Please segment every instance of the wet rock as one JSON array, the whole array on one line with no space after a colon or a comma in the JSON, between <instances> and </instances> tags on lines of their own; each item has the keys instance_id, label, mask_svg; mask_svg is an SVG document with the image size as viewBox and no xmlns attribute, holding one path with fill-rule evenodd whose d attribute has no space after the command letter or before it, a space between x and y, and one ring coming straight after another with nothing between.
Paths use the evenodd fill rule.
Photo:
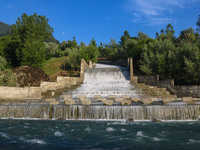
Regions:
<instances>
[{"instance_id":1,"label":"wet rock","mask_svg":"<svg viewBox=\"0 0 200 150\"><path fill-rule=\"evenodd\" d=\"M90 106L89 105L91 104L91 100L85 99L81 101L82 105Z\"/></svg>"},{"instance_id":2,"label":"wet rock","mask_svg":"<svg viewBox=\"0 0 200 150\"><path fill-rule=\"evenodd\" d=\"M151 121L154 122L163 122L159 119L155 118Z\"/></svg>"},{"instance_id":3,"label":"wet rock","mask_svg":"<svg viewBox=\"0 0 200 150\"><path fill-rule=\"evenodd\" d=\"M102 101L103 103L103 105L108 105L109 106L113 105L113 100L106 100Z\"/></svg>"},{"instance_id":4,"label":"wet rock","mask_svg":"<svg viewBox=\"0 0 200 150\"><path fill-rule=\"evenodd\" d=\"M75 101L73 100L65 100L65 105L74 105L75 103Z\"/></svg>"},{"instance_id":5,"label":"wet rock","mask_svg":"<svg viewBox=\"0 0 200 150\"><path fill-rule=\"evenodd\" d=\"M131 105L131 100L122 100L121 103L121 105Z\"/></svg>"},{"instance_id":6,"label":"wet rock","mask_svg":"<svg viewBox=\"0 0 200 150\"><path fill-rule=\"evenodd\" d=\"M57 120L65 120L65 118L57 118Z\"/></svg>"},{"instance_id":7,"label":"wet rock","mask_svg":"<svg viewBox=\"0 0 200 150\"><path fill-rule=\"evenodd\" d=\"M130 118L125 121L127 122L134 122L134 119L132 118Z\"/></svg>"}]
</instances>

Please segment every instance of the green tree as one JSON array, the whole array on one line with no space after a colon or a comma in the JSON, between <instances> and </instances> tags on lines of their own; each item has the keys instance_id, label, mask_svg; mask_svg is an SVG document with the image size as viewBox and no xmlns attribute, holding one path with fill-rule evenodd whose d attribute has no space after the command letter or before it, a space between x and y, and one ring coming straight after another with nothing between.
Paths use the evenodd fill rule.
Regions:
<instances>
[{"instance_id":1,"label":"green tree","mask_svg":"<svg viewBox=\"0 0 200 150\"><path fill-rule=\"evenodd\" d=\"M119 42L122 47L125 47L128 40L132 38L131 37L128 31L125 30L123 34L125 35L121 36L120 41L121 42Z\"/></svg>"},{"instance_id":2,"label":"green tree","mask_svg":"<svg viewBox=\"0 0 200 150\"><path fill-rule=\"evenodd\" d=\"M53 32L53 28L48 24L49 19L44 16L38 15L35 13L32 15L28 16L28 15L24 13L21 17L17 19L16 24L12 25L12 38L15 46L17 59L19 65L28 65L34 67L40 67L41 63L45 60L45 51L44 40L51 36Z\"/></svg>"},{"instance_id":3,"label":"green tree","mask_svg":"<svg viewBox=\"0 0 200 150\"><path fill-rule=\"evenodd\" d=\"M8 67L6 59L0 56L0 86L16 86L17 79L13 72L9 69L8 70L7 65Z\"/></svg>"}]
</instances>

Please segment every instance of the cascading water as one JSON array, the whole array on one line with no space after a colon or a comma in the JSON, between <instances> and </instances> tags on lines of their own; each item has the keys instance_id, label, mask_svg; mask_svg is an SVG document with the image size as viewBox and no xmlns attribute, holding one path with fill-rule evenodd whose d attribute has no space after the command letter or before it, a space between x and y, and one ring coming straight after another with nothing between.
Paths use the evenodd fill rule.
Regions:
<instances>
[{"instance_id":1,"label":"cascading water","mask_svg":"<svg viewBox=\"0 0 200 150\"><path fill-rule=\"evenodd\" d=\"M101 105L94 103L89 106L76 105L68 106L62 104L58 105L40 104L19 104L0 104L0 118L29 118L49 119L53 118L74 119L89 119L93 120L97 119L118 120L125 120L131 118L135 120L150 120L154 118L159 118L163 120L196 120L200 115L200 105L191 105L183 104L176 105L172 103L169 105L162 105L158 106L150 105L149 106L141 105L122 106L117 104L118 105L109 106ZM130 84L129 78L129 74L127 68L118 67L106 65L97 64L96 68L90 69L85 69L85 78L84 82L81 86L74 90L62 94L70 94L73 98L77 98L80 95L86 95L87 97L92 99L95 95L100 95L103 97L108 97L108 95L114 95L119 96L124 95L128 95L132 97L140 97L141 93Z\"/></svg>"},{"instance_id":2,"label":"cascading water","mask_svg":"<svg viewBox=\"0 0 200 150\"><path fill-rule=\"evenodd\" d=\"M130 77L128 68L124 67L114 66L108 65L96 64L96 68L88 69L90 68L85 69L85 75L83 84L75 90L69 91L63 94L72 95L73 98L77 98L80 95L86 95L87 98L93 98L95 94L96 95L101 95L101 97L107 97L110 95L115 95L119 97L119 96L124 95L128 95L131 97L139 97L141 92L141 91L136 90L133 85L130 84Z\"/></svg>"}]
</instances>

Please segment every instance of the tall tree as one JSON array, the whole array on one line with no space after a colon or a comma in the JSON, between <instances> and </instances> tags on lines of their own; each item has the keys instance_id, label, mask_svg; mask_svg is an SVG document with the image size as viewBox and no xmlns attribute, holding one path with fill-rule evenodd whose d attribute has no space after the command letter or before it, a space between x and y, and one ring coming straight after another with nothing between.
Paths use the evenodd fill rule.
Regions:
<instances>
[{"instance_id":1,"label":"tall tree","mask_svg":"<svg viewBox=\"0 0 200 150\"><path fill-rule=\"evenodd\" d=\"M15 44L16 53L18 62L18 65L26 65L34 67L39 67L41 63L45 60L45 51L44 40L51 36L53 32L53 28L48 24L49 19L44 16L38 15L35 12L34 14L29 16L25 13L23 14L22 14L21 18L18 17L16 24L12 25L12 35L13 41Z\"/></svg>"}]
</instances>

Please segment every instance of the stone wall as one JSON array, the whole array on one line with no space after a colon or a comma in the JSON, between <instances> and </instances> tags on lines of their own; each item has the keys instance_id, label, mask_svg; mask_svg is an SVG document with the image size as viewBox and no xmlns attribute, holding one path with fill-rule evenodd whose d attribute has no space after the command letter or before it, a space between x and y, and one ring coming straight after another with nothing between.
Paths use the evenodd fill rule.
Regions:
<instances>
[{"instance_id":1,"label":"stone wall","mask_svg":"<svg viewBox=\"0 0 200 150\"><path fill-rule=\"evenodd\" d=\"M137 77L138 83L144 83L151 86L156 86L160 88L165 88L171 92L171 93L175 94L179 97L193 97L200 98L200 85L174 85L174 80L170 79L171 80L159 80L159 76L157 75L153 75L151 76L139 76Z\"/></svg>"},{"instance_id":2,"label":"stone wall","mask_svg":"<svg viewBox=\"0 0 200 150\"><path fill-rule=\"evenodd\" d=\"M200 98L200 85L195 85L193 86L187 85L188 86L184 85L177 85L175 86L174 87L174 88L178 97L184 97L182 96L191 97L196 97Z\"/></svg>"},{"instance_id":3,"label":"stone wall","mask_svg":"<svg viewBox=\"0 0 200 150\"><path fill-rule=\"evenodd\" d=\"M42 92L46 92L48 90L54 90L61 89L66 87L70 87L69 88L74 85L79 85L83 82L84 78L84 68L90 67L87 64L84 59L82 59L81 63L83 76L77 77L68 77L58 76L56 82L41 82L40 87L10 87L0 86L0 100L10 100L10 99L14 100L18 100L37 99L41 99L41 96Z\"/></svg>"}]
</instances>

